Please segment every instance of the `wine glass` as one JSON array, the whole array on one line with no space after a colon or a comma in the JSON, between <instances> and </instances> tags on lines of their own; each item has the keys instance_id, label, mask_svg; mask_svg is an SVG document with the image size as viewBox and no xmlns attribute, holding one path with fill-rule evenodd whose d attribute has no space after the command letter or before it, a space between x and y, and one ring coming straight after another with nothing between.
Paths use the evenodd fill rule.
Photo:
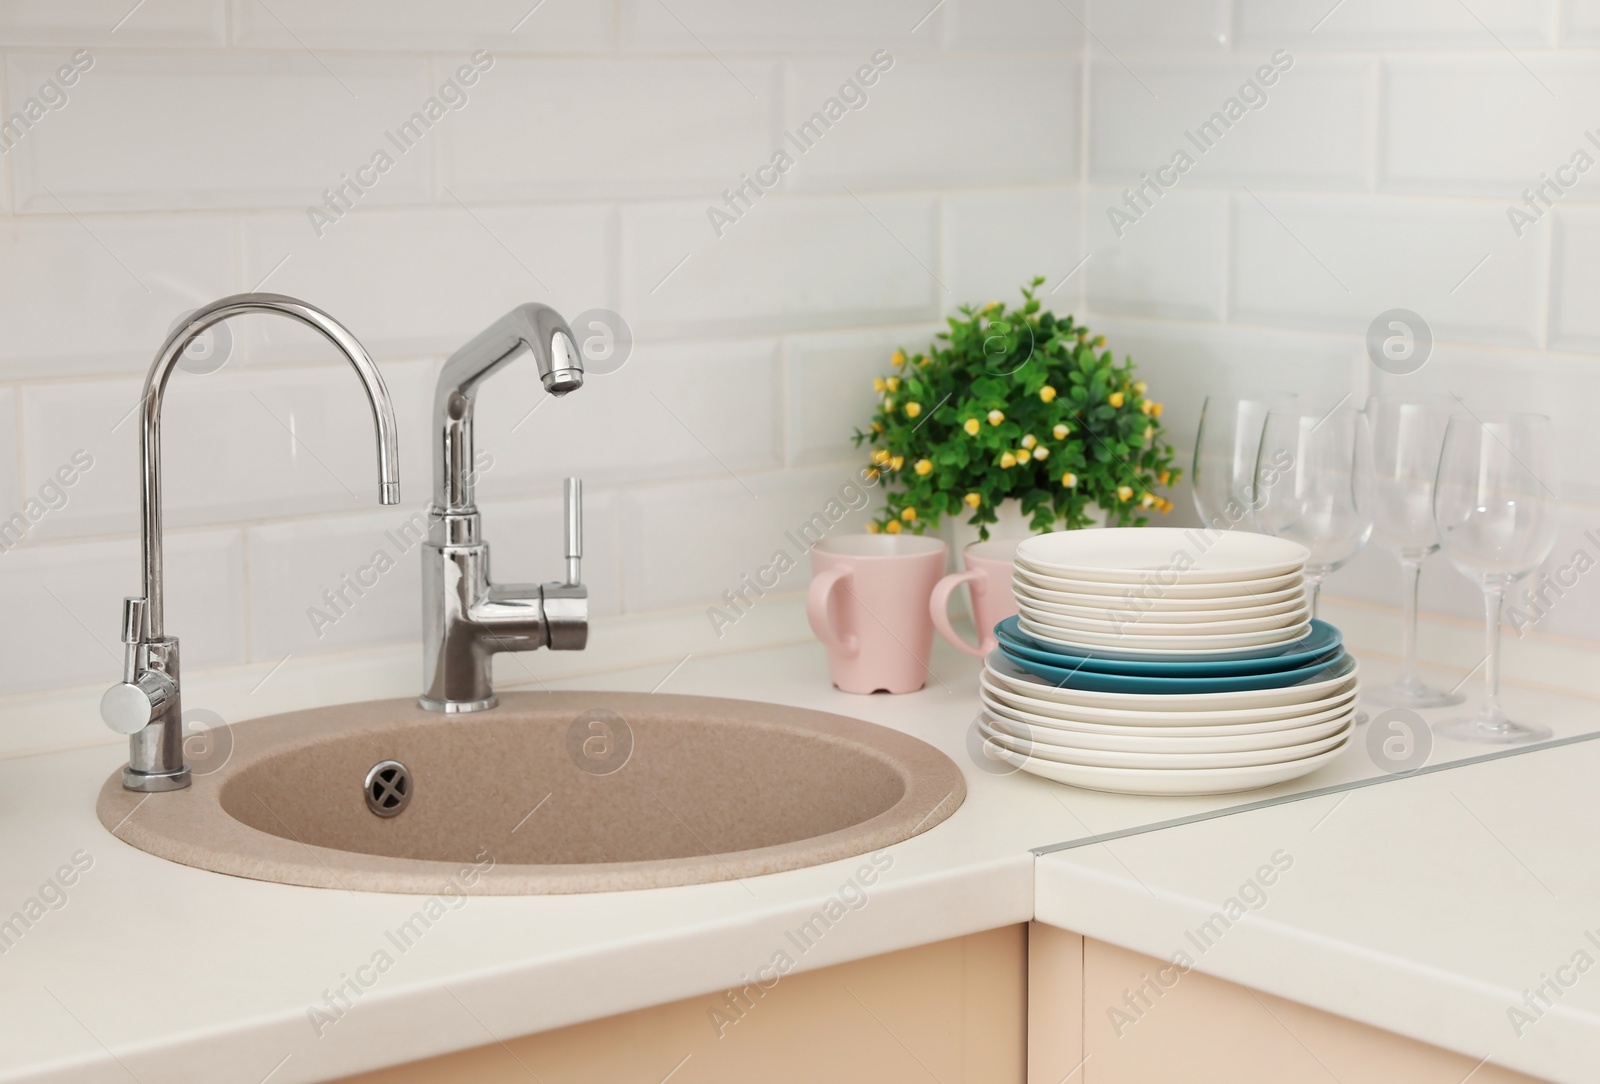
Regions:
<instances>
[{"instance_id":1,"label":"wine glass","mask_svg":"<svg viewBox=\"0 0 1600 1084\"><path fill-rule=\"evenodd\" d=\"M1208 394L1203 405L1196 441L1191 478L1194 503L1204 525L1214 529L1230 529L1240 526L1253 531L1255 518L1251 482L1265 418L1272 407L1290 405L1296 397L1285 393L1269 393L1252 399Z\"/></svg>"},{"instance_id":2,"label":"wine glass","mask_svg":"<svg viewBox=\"0 0 1600 1084\"><path fill-rule=\"evenodd\" d=\"M1461 693L1433 688L1423 682L1416 660L1417 603L1419 578L1423 563L1439 548L1439 536L1433 513L1434 487L1447 424L1451 413L1447 400L1374 396L1366 406L1372 431L1374 468L1373 540L1397 555L1402 571L1403 628L1401 673L1395 682L1369 692L1370 699L1380 704L1417 708L1459 704L1466 698Z\"/></svg>"},{"instance_id":3,"label":"wine glass","mask_svg":"<svg viewBox=\"0 0 1600 1084\"><path fill-rule=\"evenodd\" d=\"M1434 492L1434 512L1442 547L1451 564L1483 589L1486 605L1485 702L1475 716L1442 723L1434 731L1459 740L1493 743L1518 743L1548 738L1549 728L1510 721L1500 703L1500 623L1504 597L1509 586L1538 567L1553 550L1560 504L1553 488L1555 471L1552 425L1547 417L1529 414L1504 414L1479 417L1462 415L1448 419Z\"/></svg>"},{"instance_id":4,"label":"wine glass","mask_svg":"<svg viewBox=\"0 0 1600 1084\"><path fill-rule=\"evenodd\" d=\"M1304 570L1312 616L1316 616L1320 587L1326 577L1355 557L1372 532L1372 477L1370 432L1365 412L1341 403L1325 415L1306 414L1294 407L1270 410L1264 425L1257 460L1253 490L1257 523L1263 532L1302 543L1311 553Z\"/></svg>"}]
</instances>

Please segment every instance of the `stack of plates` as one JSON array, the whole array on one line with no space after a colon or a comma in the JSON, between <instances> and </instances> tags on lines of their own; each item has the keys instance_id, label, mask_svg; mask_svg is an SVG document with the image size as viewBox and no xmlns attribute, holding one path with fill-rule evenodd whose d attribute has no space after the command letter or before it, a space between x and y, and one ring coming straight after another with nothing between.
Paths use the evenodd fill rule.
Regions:
<instances>
[{"instance_id":1,"label":"stack of plates","mask_svg":"<svg viewBox=\"0 0 1600 1084\"><path fill-rule=\"evenodd\" d=\"M1309 618L1300 584L1305 548L1267 536L1158 529L1112 529L1042 535L1018 546L1015 584L1019 613L994 629L1000 646L988 657L981 680L981 731L996 755L1036 775L1091 789L1148 794L1218 793L1267 786L1310 773L1340 754L1350 738L1358 696L1357 663L1343 649L1339 630Z\"/></svg>"}]
</instances>

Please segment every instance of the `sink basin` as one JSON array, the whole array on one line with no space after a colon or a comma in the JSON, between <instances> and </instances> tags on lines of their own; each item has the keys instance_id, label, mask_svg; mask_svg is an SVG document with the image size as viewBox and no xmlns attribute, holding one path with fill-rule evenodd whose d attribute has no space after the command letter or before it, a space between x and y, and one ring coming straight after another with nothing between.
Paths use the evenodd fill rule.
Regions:
<instances>
[{"instance_id":1,"label":"sink basin","mask_svg":"<svg viewBox=\"0 0 1600 1084\"><path fill-rule=\"evenodd\" d=\"M544 894L651 888L742 878L809 866L874 851L926 831L953 813L966 797L962 773L945 754L909 735L848 717L749 701L653 694L566 692L502 694L499 709L451 717L422 711L412 700L377 701L289 713L235 725L216 747L232 749L219 767L198 766L192 788L148 797L123 790L118 771L101 790L96 813L104 826L128 844L172 861L235 876L306 886L399 893Z\"/></svg>"}]
</instances>

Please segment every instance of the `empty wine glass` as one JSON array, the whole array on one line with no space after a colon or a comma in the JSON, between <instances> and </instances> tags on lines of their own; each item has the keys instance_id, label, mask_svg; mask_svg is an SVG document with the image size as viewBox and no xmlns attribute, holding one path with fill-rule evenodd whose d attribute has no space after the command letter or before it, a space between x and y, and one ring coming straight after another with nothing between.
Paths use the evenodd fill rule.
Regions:
<instances>
[{"instance_id":1,"label":"empty wine glass","mask_svg":"<svg viewBox=\"0 0 1600 1084\"><path fill-rule=\"evenodd\" d=\"M1196 441L1191 478L1194 502L1203 524L1214 529L1231 529L1239 525L1250 531L1256 529L1252 477L1255 467L1262 431L1269 409L1293 404L1293 394L1270 393L1252 398L1208 394L1204 402Z\"/></svg>"},{"instance_id":2,"label":"empty wine glass","mask_svg":"<svg viewBox=\"0 0 1600 1084\"><path fill-rule=\"evenodd\" d=\"M1270 410L1264 426L1257 459L1253 491L1257 522L1262 532L1299 542L1311 552L1304 570L1312 616L1316 615L1321 584L1327 576L1353 558L1367 541L1372 529L1371 444L1365 412L1342 404L1324 415L1306 414L1295 408Z\"/></svg>"},{"instance_id":3,"label":"empty wine glass","mask_svg":"<svg viewBox=\"0 0 1600 1084\"><path fill-rule=\"evenodd\" d=\"M1434 489L1446 427L1452 412L1446 400L1379 397L1369 400L1367 410L1372 431L1374 468L1373 541L1397 554L1402 572L1403 605L1402 668L1395 683L1370 691L1370 698L1380 704L1417 708L1458 704L1466 698L1460 693L1432 688L1422 680L1416 660L1418 583L1423 564L1440 546L1433 510Z\"/></svg>"},{"instance_id":4,"label":"empty wine glass","mask_svg":"<svg viewBox=\"0 0 1600 1084\"><path fill-rule=\"evenodd\" d=\"M1553 550L1560 502L1556 496L1552 426L1549 418L1528 414L1478 416L1458 415L1448 420L1434 493L1434 511L1442 547L1451 564L1483 589L1486 605L1485 701L1477 715L1440 724L1435 732L1460 740L1495 743L1527 742L1550 737L1549 728L1510 721L1500 703L1500 623L1504 597L1509 586L1538 567Z\"/></svg>"}]
</instances>

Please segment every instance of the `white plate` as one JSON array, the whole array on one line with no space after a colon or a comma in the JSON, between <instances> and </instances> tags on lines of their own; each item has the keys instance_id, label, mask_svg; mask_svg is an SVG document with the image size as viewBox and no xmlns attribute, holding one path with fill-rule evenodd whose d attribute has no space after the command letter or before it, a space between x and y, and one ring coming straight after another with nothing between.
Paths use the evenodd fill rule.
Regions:
<instances>
[{"instance_id":1,"label":"white plate","mask_svg":"<svg viewBox=\"0 0 1600 1084\"><path fill-rule=\"evenodd\" d=\"M1276 593L1303 583L1303 577L1297 572L1266 579L1196 584L1133 583L1121 584L1082 580L1043 573L1017 561L1014 568L1014 577L1027 586L1052 591L1139 601L1218 599L1239 599L1238 605L1247 604L1264 595Z\"/></svg>"},{"instance_id":2,"label":"white plate","mask_svg":"<svg viewBox=\"0 0 1600 1084\"><path fill-rule=\"evenodd\" d=\"M1169 753L1110 751L1070 748L1033 742L1025 738L1018 738L980 722L980 733L1006 750L1033 758L1065 764L1141 770L1159 769L1188 771L1246 767L1289 762L1312 757L1344 743L1353 724L1349 718L1335 733L1316 741L1297 746L1229 752Z\"/></svg>"},{"instance_id":3,"label":"white plate","mask_svg":"<svg viewBox=\"0 0 1600 1084\"><path fill-rule=\"evenodd\" d=\"M1285 593L1287 597L1278 602L1240 606L1212 606L1213 600L1205 600L1205 606L1195 607L1190 599L1185 601L1188 608L1175 610L1135 607L1122 604L1122 599L1115 605L1103 605L1060 602L1044 596L1061 594L1014 587L1013 592L1017 601L1039 611L1072 618L1105 622L1137 620L1147 622L1178 623L1196 623L1240 620L1285 614L1307 608L1308 604L1302 590L1298 589Z\"/></svg>"},{"instance_id":4,"label":"white plate","mask_svg":"<svg viewBox=\"0 0 1600 1084\"><path fill-rule=\"evenodd\" d=\"M985 658L985 670L1004 684L1025 694L1059 704L1149 714L1237 712L1243 710L1286 707L1313 702L1357 687L1359 666L1354 657L1347 654L1327 672L1299 684L1273 689L1244 690L1214 693L1167 694L1110 693L1060 687L1017 666L996 649Z\"/></svg>"},{"instance_id":5,"label":"white plate","mask_svg":"<svg viewBox=\"0 0 1600 1084\"><path fill-rule=\"evenodd\" d=\"M1248 767L1180 770L1146 769L1124 769L1064 764L1038 758L1022 756L1005 750L996 744L986 743L997 759L1040 777L1081 788L1116 793L1151 795L1190 795L1232 793L1263 788L1308 775L1336 759L1350 743L1348 737L1344 743L1315 756L1282 763Z\"/></svg>"},{"instance_id":6,"label":"white plate","mask_svg":"<svg viewBox=\"0 0 1600 1084\"><path fill-rule=\"evenodd\" d=\"M1292 572L1298 574L1310 556L1310 551L1299 543L1266 535L1243 532L1217 532L1196 528L1110 528L1094 531L1062 531L1031 537L1018 544L1016 560L1027 567L1072 578L1115 584L1144 583L1153 575L1163 584L1200 584L1264 579Z\"/></svg>"},{"instance_id":7,"label":"white plate","mask_svg":"<svg viewBox=\"0 0 1600 1084\"><path fill-rule=\"evenodd\" d=\"M1131 712L1063 706L1025 698L980 678L979 699L984 708L1015 722L1078 735L1104 736L1148 736L1162 738L1226 737L1260 735L1328 722L1355 705L1359 690L1352 689L1303 705L1248 711L1204 713Z\"/></svg>"},{"instance_id":8,"label":"white plate","mask_svg":"<svg viewBox=\"0 0 1600 1084\"><path fill-rule=\"evenodd\" d=\"M1098 634L1064 629L1054 625L1041 624L1024 616L1019 619L1018 627L1027 634L1045 642L1061 646L1111 649L1131 655L1187 656L1224 654L1291 643L1305 637L1311 630L1309 621L1279 629L1264 632L1209 636L1138 636L1125 630L1122 634Z\"/></svg>"},{"instance_id":9,"label":"white plate","mask_svg":"<svg viewBox=\"0 0 1600 1084\"><path fill-rule=\"evenodd\" d=\"M1104 610L1125 610L1139 612L1162 612L1217 611L1294 603L1305 599L1304 579L1291 577L1288 586L1276 591L1240 596L1180 598L1170 596L1144 597L1139 595L1078 593L1035 586L1023 576L1013 574L1013 591L1019 597L1026 596L1038 601Z\"/></svg>"},{"instance_id":10,"label":"white plate","mask_svg":"<svg viewBox=\"0 0 1600 1084\"><path fill-rule=\"evenodd\" d=\"M1117 734L1090 734L1019 722L987 705L985 715L989 726L1003 734L1041 746L1092 751L1155 754L1225 753L1285 749L1305 746L1341 732L1351 724L1355 710L1352 704L1333 712L1330 717L1317 723L1254 734L1181 736L1173 737L1146 734L1145 728L1124 728Z\"/></svg>"},{"instance_id":11,"label":"white plate","mask_svg":"<svg viewBox=\"0 0 1600 1084\"><path fill-rule=\"evenodd\" d=\"M1310 619L1310 608L1304 603L1278 614L1258 615L1228 620L1171 622L1157 619L1153 614L1122 614L1113 619L1067 615L1041 608L1039 604L1023 599L1017 599L1019 613L1035 623L1056 628L1115 636L1192 636L1225 635L1270 631L1308 623Z\"/></svg>"}]
</instances>

